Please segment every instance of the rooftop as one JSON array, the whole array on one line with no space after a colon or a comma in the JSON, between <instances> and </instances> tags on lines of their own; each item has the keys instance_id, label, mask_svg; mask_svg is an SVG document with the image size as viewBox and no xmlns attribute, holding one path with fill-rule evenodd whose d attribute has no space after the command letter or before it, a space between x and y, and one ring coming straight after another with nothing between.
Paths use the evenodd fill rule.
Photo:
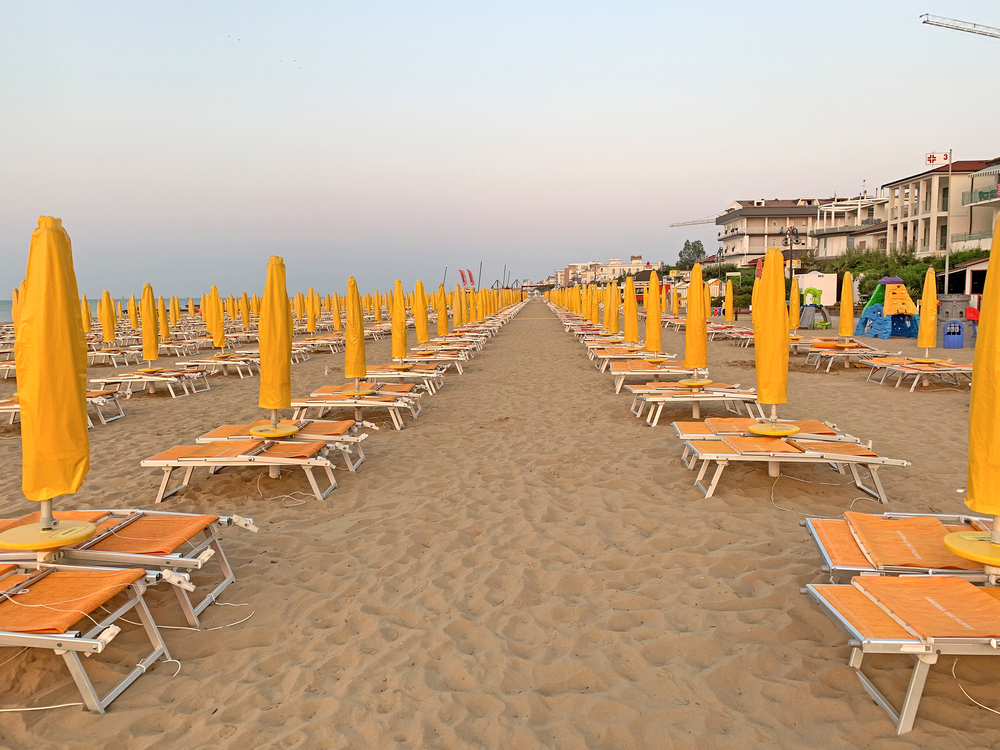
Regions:
<instances>
[{"instance_id":1,"label":"rooftop","mask_svg":"<svg viewBox=\"0 0 1000 750\"><path fill-rule=\"evenodd\" d=\"M993 158L984 160L963 160L953 162L950 166L951 171L955 173L965 173L976 172L990 165L1000 162L1000 158ZM882 186L883 188L897 185L908 182L921 177L937 173L949 173L949 165L943 165L897 180L886 183Z\"/></svg>"}]
</instances>

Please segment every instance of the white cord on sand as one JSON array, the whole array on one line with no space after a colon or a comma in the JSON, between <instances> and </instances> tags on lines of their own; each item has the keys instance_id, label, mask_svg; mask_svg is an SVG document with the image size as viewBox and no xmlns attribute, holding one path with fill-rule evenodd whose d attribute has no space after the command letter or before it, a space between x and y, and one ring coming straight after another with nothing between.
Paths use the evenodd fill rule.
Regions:
<instances>
[{"instance_id":1,"label":"white cord on sand","mask_svg":"<svg viewBox=\"0 0 1000 750\"><path fill-rule=\"evenodd\" d=\"M957 657L952 666L951 672L954 679L955 678L961 691L971 702L980 707L995 714L1000 715L1000 711L989 707L977 701L968 694L955 674L955 669L959 660Z\"/></svg>"},{"instance_id":2,"label":"white cord on sand","mask_svg":"<svg viewBox=\"0 0 1000 750\"><path fill-rule=\"evenodd\" d=\"M15 712L38 711L54 709L66 707L79 706L85 705L81 702L76 702L74 703L68 703L49 706L20 708L0 709L0 713Z\"/></svg>"}]
</instances>

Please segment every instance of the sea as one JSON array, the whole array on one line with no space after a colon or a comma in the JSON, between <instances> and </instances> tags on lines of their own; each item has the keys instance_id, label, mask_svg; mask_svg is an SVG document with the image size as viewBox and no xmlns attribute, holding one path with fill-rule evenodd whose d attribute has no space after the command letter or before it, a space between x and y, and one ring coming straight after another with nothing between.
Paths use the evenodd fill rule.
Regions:
<instances>
[{"instance_id":1,"label":"sea","mask_svg":"<svg viewBox=\"0 0 1000 750\"><path fill-rule=\"evenodd\" d=\"M0 324L12 322L12 300L7 299L5 300L0 300ZM97 298L88 298L93 312L96 317L97 311ZM123 312L127 305L128 298L114 298L114 303L122 302ZM185 297L181 307L187 306Z\"/></svg>"}]
</instances>

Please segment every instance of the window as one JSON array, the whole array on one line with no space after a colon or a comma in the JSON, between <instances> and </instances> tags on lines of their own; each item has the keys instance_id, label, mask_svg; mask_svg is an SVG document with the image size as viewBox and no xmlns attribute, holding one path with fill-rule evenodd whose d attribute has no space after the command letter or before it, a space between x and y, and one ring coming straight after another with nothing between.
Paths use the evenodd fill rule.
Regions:
<instances>
[{"instance_id":1,"label":"window","mask_svg":"<svg viewBox=\"0 0 1000 750\"><path fill-rule=\"evenodd\" d=\"M941 211L948 211L949 190L950 189L946 186L942 188L941 195Z\"/></svg>"},{"instance_id":2,"label":"window","mask_svg":"<svg viewBox=\"0 0 1000 750\"><path fill-rule=\"evenodd\" d=\"M874 208L873 206L869 206L866 211L866 218L870 220L875 218L874 217Z\"/></svg>"}]
</instances>

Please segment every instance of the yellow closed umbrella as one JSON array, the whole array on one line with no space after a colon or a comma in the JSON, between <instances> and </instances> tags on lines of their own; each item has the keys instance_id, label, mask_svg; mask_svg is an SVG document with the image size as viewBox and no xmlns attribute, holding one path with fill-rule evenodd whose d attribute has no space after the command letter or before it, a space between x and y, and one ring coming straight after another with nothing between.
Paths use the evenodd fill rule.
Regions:
<instances>
[{"instance_id":1,"label":"yellow closed umbrella","mask_svg":"<svg viewBox=\"0 0 1000 750\"><path fill-rule=\"evenodd\" d=\"M679 297L676 283L671 283L671 313L674 318L679 317Z\"/></svg>"},{"instance_id":2,"label":"yellow closed umbrella","mask_svg":"<svg viewBox=\"0 0 1000 750\"><path fill-rule=\"evenodd\" d=\"M267 265L267 272L263 298L261 302L258 329L260 359L259 408L271 410L271 428L278 428L278 410L291 407L291 357L293 328L287 294L285 265L281 257L272 255Z\"/></svg>"},{"instance_id":3,"label":"yellow closed umbrella","mask_svg":"<svg viewBox=\"0 0 1000 750\"><path fill-rule=\"evenodd\" d=\"M793 275L790 286L788 312L790 330L795 331L799 328L800 322L801 297L797 278Z\"/></svg>"},{"instance_id":4,"label":"yellow closed umbrella","mask_svg":"<svg viewBox=\"0 0 1000 750\"><path fill-rule=\"evenodd\" d=\"M452 296L452 328L459 328L464 324L462 307L460 286L456 283Z\"/></svg>"},{"instance_id":5,"label":"yellow closed umbrella","mask_svg":"<svg viewBox=\"0 0 1000 750\"><path fill-rule=\"evenodd\" d=\"M27 499L40 503L40 523L9 529L0 536L0 548L36 551L53 549L82 541L93 536L95 529L92 524L53 518L52 499L74 493L81 487L89 468L89 442L86 397L86 345L77 283L74 271L70 239L58 218L42 216L31 238L24 293L19 294L19 320L15 347L21 440L22 490Z\"/></svg>"},{"instance_id":6,"label":"yellow closed umbrella","mask_svg":"<svg viewBox=\"0 0 1000 750\"><path fill-rule=\"evenodd\" d=\"M117 311L116 318L116 324L123 316L122 305L120 301L116 301L116 307Z\"/></svg>"},{"instance_id":7,"label":"yellow closed umbrella","mask_svg":"<svg viewBox=\"0 0 1000 750\"><path fill-rule=\"evenodd\" d=\"M316 330L316 308L314 302L315 293L312 287L310 287L307 297L305 298L306 326L306 331L313 334Z\"/></svg>"},{"instance_id":8,"label":"yellow closed umbrella","mask_svg":"<svg viewBox=\"0 0 1000 750\"><path fill-rule=\"evenodd\" d=\"M251 297L250 304L251 314L253 318L259 318L261 310L261 301L255 292Z\"/></svg>"},{"instance_id":9,"label":"yellow closed umbrella","mask_svg":"<svg viewBox=\"0 0 1000 750\"><path fill-rule=\"evenodd\" d=\"M378 323L382 322L382 298L380 292L377 291L375 295L374 314L374 321Z\"/></svg>"},{"instance_id":10,"label":"yellow closed umbrella","mask_svg":"<svg viewBox=\"0 0 1000 750\"><path fill-rule=\"evenodd\" d=\"M447 298L443 283L440 284L435 298L437 317L436 323L438 336L445 336L449 333Z\"/></svg>"},{"instance_id":11,"label":"yellow closed umbrella","mask_svg":"<svg viewBox=\"0 0 1000 750\"><path fill-rule=\"evenodd\" d=\"M789 322L784 293L784 272L782 251L777 248L768 248L765 257L762 276L760 280L754 317L754 346L758 402L771 405L771 421L776 422L776 405L787 402L788 361L789 357Z\"/></svg>"},{"instance_id":12,"label":"yellow closed umbrella","mask_svg":"<svg viewBox=\"0 0 1000 750\"><path fill-rule=\"evenodd\" d=\"M150 363L158 359L159 337L156 301L150 284L146 283L143 288L140 305L141 311L141 322L143 345L143 359Z\"/></svg>"},{"instance_id":13,"label":"yellow closed umbrella","mask_svg":"<svg viewBox=\"0 0 1000 750\"><path fill-rule=\"evenodd\" d=\"M991 541L994 556L1000 552L997 547L1000 543L1000 458L1000 272L987 275L981 304L973 367L975 375L972 381L969 423L969 445L966 504L972 511L993 516ZM1000 216L994 226L991 252L1000 256Z\"/></svg>"},{"instance_id":14,"label":"yellow closed umbrella","mask_svg":"<svg viewBox=\"0 0 1000 750\"><path fill-rule=\"evenodd\" d=\"M365 349L364 330L364 316L355 278L351 276L348 282L348 289L345 303L346 307L345 328L345 362L344 369L345 377L354 379L356 388L360 384L360 380L367 376Z\"/></svg>"},{"instance_id":15,"label":"yellow closed umbrella","mask_svg":"<svg viewBox=\"0 0 1000 750\"><path fill-rule=\"evenodd\" d=\"M90 304L85 294L81 299L81 306L82 326L85 333L90 333L92 328L91 322L92 314ZM13 315L14 309L19 307L19 290L14 288L12 302L12 317L15 323L15 328L18 319L18 315Z\"/></svg>"},{"instance_id":16,"label":"yellow closed umbrella","mask_svg":"<svg viewBox=\"0 0 1000 750\"><path fill-rule=\"evenodd\" d=\"M659 281L657 274L654 270L650 275L648 288L645 296L646 306L646 320L644 349L651 352L659 352L661 348L661 329L662 325L660 304Z\"/></svg>"},{"instance_id":17,"label":"yellow closed umbrella","mask_svg":"<svg viewBox=\"0 0 1000 750\"><path fill-rule=\"evenodd\" d=\"M839 325L838 330L839 335L843 337L849 337L853 335L854 325L853 290L851 273L848 270L844 275L841 292Z\"/></svg>"},{"instance_id":18,"label":"yellow closed umbrella","mask_svg":"<svg viewBox=\"0 0 1000 750\"><path fill-rule=\"evenodd\" d=\"M136 302L134 294L131 295L127 304L127 311L131 328L134 330L139 330L140 326L139 319L139 313L138 306Z\"/></svg>"},{"instance_id":19,"label":"yellow closed umbrella","mask_svg":"<svg viewBox=\"0 0 1000 750\"><path fill-rule=\"evenodd\" d=\"M632 276L628 276L626 279L623 304L624 310L624 342L635 343L639 342L638 319L638 311L634 285L634 281Z\"/></svg>"},{"instance_id":20,"label":"yellow closed umbrella","mask_svg":"<svg viewBox=\"0 0 1000 750\"><path fill-rule=\"evenodd\" d=\"M591 319L593 323L598 324L600 323L600 296L596 285L591 285Z\"/></svg>"},{"instance_id":21,"label":"yellow closed umbrella","mask_svg":"<svg viewBox=\"0 0 1000 750\"><path fill-rule=\"evenodd\" d=\"M607 303L610 309L610 316L607 309L605 314L606 326L611 334L618 334L621 328L619 319L620 297L617 281L611 281L609 284L609 303Z\"/></svg>"},{"instance_id":22,"label":"yellow closed umbrella","mask_svg":"<svg viewBox=\"0 0 1000 750\"><path fill-rule=\"evenodd\" d=\"M170 308L171 316L170 324L175 327L180 323L181 313L179 298L175 295L170 297Z\"/></svg>"},{"instance_id":23,"label":"yellow closed umbrella","mask_svg":"<svg viewBox=\"0 0 1000 750\"><path fill-rule=\"evenodd\" d=\"M925 356L929 356L929 349L937 346L937 306L936 275L933 265L927 269L921 300L920 315L917 342L917 346L925 349Z\"/></svg>"},{"instance_id":24,"label":"yellow closed umbrella","mask_svg":"<svg viewBox=\"0 0 1000 750\"><path fill-rule=\"evenodd\" d=\"M190 296L188 300L187 307L188 315L192 318L196 317L196 310L194 301Z\"/></svg>"},{"instance_id":25,"label":"yellow closed umbrella","mask_svg":"<svg viewBox=\"0 0 1000 750\"><path fill-rule=\"evenodd\" d=\"M332 313L334 330L338 331L342 330L341 311L341 299L339 294L334 294L332 302Z\"/></svg>"},{"instance_id":26,"label":"yellow closed umbrella","mask_svg":"<svg viewBox=\"0 0 1000 750\"><path fill-rule=\"evenodd\" d=\"M250 325L250 301L248 295L244 292L240 298L239 307L239 311L242 325L245 329L249 329Z\"/></svg>"},{"instance_id":27,"label":"yellow closed umbrella","mask_svg":"<svg viewBox=\"0 0 1000 750\"><path fill-rule=\"evenodd\" d=\"M170 332L168 320L168 315L164 299L161 295L158 299L157 313L159 328L159 335L161 341L170 339Z\"/></svg>"},{"instance_id":28,"label":"yellow closed umbrella","mask_svg":"<svg viewBox=\"0 0 1000 750\"><path fill-rule=\"evenodd\" d=\"M401 281L397 279L395 283L391 313L392 358L400 359L405 357L408 349L406 321L405 299L402 290Z\"/></svg>"},{"instance_id":29,"label":"yellow closed umbrella","mask_svg":"<svg viewBox=\"0 0 1000 750\"><path fill-rule=\"evenodd\" d=\"M416 336L418 344L426 344L429 340L429 324L427 310L428 307L426 294L421 280L417 280L414 295L414 316Z\"/></svg>"},{"instance_id":30,"label":"yellow closed umbrella","mask_svg":"<svg viewBox=\"0 0 1000 750\"><path fill-rule=\"evenodd\" d=\"M220 349L225 349L226 342L225 331L225 322L223 312L223 305L217 287L213 285L210 291L210 295L209 304L212 308L213 328L212 333L213 345Z\"/></svg>"},{"instance_id":31,"label":"yellow closed umbrella","mask_svg":"<svg viewBox=\"0 0 1000 750\"><path fill-rule=\"evenodd\" d=\"M104 290L101 300L100 314L102 329L102 335L104 343L114 343L116 338L115 335L115 313L112 299L108 290Z\"/></svg>"},{"instance_id":32,"label":"yellow closed umbrella","mask_svg":"<svg viewBox=\"0 0 1000 750\"><path fill-rule=\"evenodd\" d=\"M726 283L724 305L724 320L731 322L734 320L734 295L732 281L731 279L727 279Z\"/></svg>"},{"instance_id":33,"label":"yellow closed umbrella","mask_svg":"<svg viewBox=\"0 0 1000 750\"><path fill-rule=\"evenodd\" d=\"M707 368L707 327L704 302L705 288L702 279L702 272L701 265L696 263L693 267L687 292L685 334L685 367L697 370Z\"/></svg>"}]
</instances>

